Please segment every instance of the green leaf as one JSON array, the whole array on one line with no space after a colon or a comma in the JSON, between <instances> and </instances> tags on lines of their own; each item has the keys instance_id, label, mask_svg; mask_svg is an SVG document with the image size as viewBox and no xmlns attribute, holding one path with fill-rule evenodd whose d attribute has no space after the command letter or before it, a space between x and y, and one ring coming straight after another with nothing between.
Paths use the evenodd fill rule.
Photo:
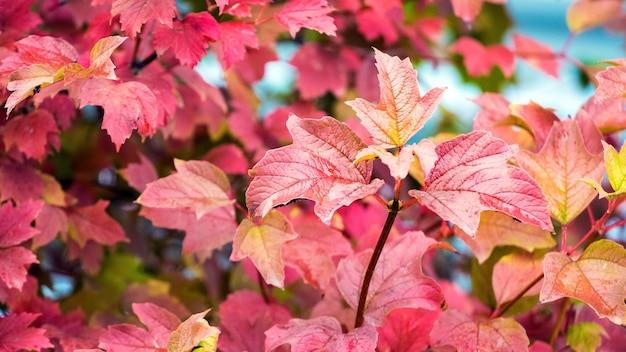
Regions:
<instances>
[{"instance_id":1,"label":"green leaf","mask_svg":"<svg viewBox=\"0 0 626 352\"><path fill-rule=\"evenodd\" d=\"M571 347L574 352L594 352L601 345L602 341L601 336L608 337L608 335L604 328L598 324L593 322L580 322L582 323L577 323L569 327L566 340L567 345Z\"/></svg>"}]
</instances>

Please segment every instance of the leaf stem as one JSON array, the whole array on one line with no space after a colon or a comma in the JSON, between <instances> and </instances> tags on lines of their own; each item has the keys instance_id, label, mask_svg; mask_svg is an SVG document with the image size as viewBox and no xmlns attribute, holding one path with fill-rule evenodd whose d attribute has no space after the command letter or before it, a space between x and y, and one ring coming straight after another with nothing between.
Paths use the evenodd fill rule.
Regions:
<instances>
[{"instance_id":1,"label":"leaf stem","mask_svg":"<svg viewBox=\"0 0 626 352\"><path fill-rule=\"evenodd\" d=\"M490 317L490 319L494 319L501 316L509 309L527 292L545 276L542 272L539 276L538 276L526 286L512 299L508 301L503 305L495 310Z\"/></svg>"},{"instance_id":2,"label":"leaf stem","mask_svg":"<svg viewBox=\"0 0 626 352\"><path fill-rule=\"evenodd\" d=\"M597 231L599 231L609 218L615 209L618 203L615 198L611 200L609 200L609 204L607 210L600 219L596 221L586 234L580 239L578 243L568 250L566 253L569 256L576 250L586 241Z\"/></svg>"},{"instance_id":3,"label":"leaf stem","mask_svg":"<svg viewBox=\"0 0 626 352\"><path fill-rule=\"evenodd\" d=\"M557 339L567 311L568 310L570 301L569 298L564 298L560 306L560 310L557 319L556 323L549 342L550 346L553 347Z\"/></svg>"},{"instance_id":4,"label":"leaf stem","mask_svg":"<svg viewBox=\"0 0 626 352\"><path fill-rule=\"evenodd\" d=\"M398 199L394 199L389 210L387 218L380 236L366 270L361 288L355 323L355 329L363 325L364 321L365 306L370 285L378 259L379 259L396 217L400 209L400 204Z\"/></svg>"},{"instance_id":5,"label":"leaf stem","mask_svg":"<svg viewBox=\"0 0 626 352\"><path fill-rule=\"evenodd\" d=\"M259 271L257 271L258 276L257 278L259 282L259 286L261 295L262 295L263 299L266 304L270 304L270 300L267 291L266 286L264 282L264 278L263 277Z\"/></svg>"}]
</instances>

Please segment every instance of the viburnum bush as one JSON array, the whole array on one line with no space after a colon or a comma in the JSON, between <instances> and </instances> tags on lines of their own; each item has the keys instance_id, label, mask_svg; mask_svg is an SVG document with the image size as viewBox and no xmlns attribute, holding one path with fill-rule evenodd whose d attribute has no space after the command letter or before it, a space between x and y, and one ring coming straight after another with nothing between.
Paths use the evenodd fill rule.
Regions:
<instances>
[{"instance_id":1,"label":"viburnum bush","mask_svg":"<svg viewBox=\"0 0 626 352\"><path fill-rule=\"evenodd\" d=\"M626 151L618 136L626 126L626 59L605 57L603 62L584 63L568 54L569 45L579 34L598 26L625 32L624 2L617 0L576 0L567 9L570 38L560 51L518 32L509 18L505 0L351 0L0 0L0 73L4 107L0 123L0 351L375 351L622 351L626 343L626 261L625 238ZM517 81L521 60L558 81L561 67L573 68L595 92L572 119L531 101L510 102L498 92ZM460 87L437 87L421 92L415 66L425 62L455 68L462 79L484 91L472 100L480 109L476 116L456 116L444 109L431 137L423 138L423 128L447 92ZM288 59L297 74L291 90L271 97L279 106L263 112L264 94L259 87L267 63L280 60L289 45L295 53ZM208 84L194 68L210 52L218 61L204 70L223 72L223 86ZM464 129L462 121L472 118L474 128Z\"/></svg>"}]
</instances>

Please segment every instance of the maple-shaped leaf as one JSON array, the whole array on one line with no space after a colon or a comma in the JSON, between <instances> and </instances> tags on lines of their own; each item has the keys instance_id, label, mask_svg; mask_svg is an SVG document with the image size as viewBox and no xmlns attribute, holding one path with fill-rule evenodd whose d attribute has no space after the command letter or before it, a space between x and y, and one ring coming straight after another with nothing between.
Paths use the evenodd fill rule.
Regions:
<instances>
[{"instance_id":1,"label":"maple-shaped leaf","mask_svg":"<svg viewBox=\"0 0 626 352\"><path fill-rule=\"evenodd\" d=\"M107 329L107 332L103 334L100 338L99 348L109 351L126 352L152 352L157 351L159 347L154 338L148 331L135 325L129 324L118 324L114 325L110 325Z\"/></svg>"},{"instance_id":2,"label":"maple-shaped leaf","mask_svg":"<svg viewBox=\"0 0 626 352\"><path fill-rule=\"evenodd\" d=\"M541 43L529 37L515 33L512 38L513 39L514 51L516 55L524 60L530 65L543 72L555 78L559 78L559 63L558 56L550 46Z\"/></svg>"},{"instance_id":3,"label":"maple-shaped leaf","mask_svg":"<svg viewBox=\"0 0 626 352\"><path fill-rule=\"evenodd\" d=\"M622 8L622 2L618 0L604 0L600 1L586 0L576 0L568 7L566 22L571 32L580 32L605 23L610 20L619 16Z\"/></svg>"},{"instance_id":4,"label":"maple-shaped leaf","mask_svg":"<svg viewBox=\"0 0 626 352\"><path fill-rule=\"evenodd\" d=\"M464 232L455 226L455 234L468 245L479 262L482 263L486 261L497 246L516 246L532 252L536 249L555 247L556 243L551 233L536 226L517 221L511 216L495 211L483 211L480 216L480 222L474 238Z\"/></svg>"},{"instance_id":5,"label":"maple-shaped leaf","mask_svg":"<svg viewBox=\"0 0 626 352\"><path fill-rule=\"evenodd\" d=\"M2 158L0 161L0 202L10 199L18 203L26 202L33 199L38 199L42 196L44 189L44 184L39 171L28 165L12 161L7 158Z\"/></svg>"},{"instance_id":6,"label":"maple-shaped leaf","mask_svg":"<svg viewBox=\"0 0 626 352\"><path fill-rule=\"evenodd\" d=\"M543 260L544 281L540 296L541 302L550 302L565 297L572 297L587 303L602 318L607 318L615 324L622 325L626 322L626 304L624 300L626 296L626 249L613 241L602 239L591 244L578 259L573 260L563 253L547 253Z\"/></svg>"},{"instance_id":7,"label":"maple-shaped leaf","mask_svg":"<svg viewBox=\"0 0 626 352\"><path fill-rule=\"evenodd\" d=\"M626 129L626 110L623 108L626 103L626 98L608 99L609 100L598 101L596 96L592 96L582 105L576 114L575 120L585 118L593 120L597 127L601 132L603 134L609 134Z\"/></svg>"},{"instance_id":8,"label":"maple-shaped leaf","mask_svg":"<svg viewBox=\"0 0 626 352\"><path fill-rule=\"evenodd\" d=\"M39 109L27 114L16 116L8 121L4 127L3 138L7 149L13 145L26 156L37 160L42 161L45 155L50 136L60 133L53 116L46 110Z\"/></svg>"},{"instance_id":9,"label":"maple-shaped leaf","mask_svg":"<svg viewBox=\"0 0 626 352\"><path fill-rule=\"evenodd\" d=\"M365 160L369 160L374 158L378 158L389 168L391 176L397 179L403 179L407 177L411 165L415 159L415 155L418 155L422 150L421 154L424 155L432 148L424 147L428 142L420 141L420 143L407 145L401 148L398 153L392 153L380 145L371 145L359 152L356 157L358 162ZM427 165L429 161L424 160ZM428 166L423 164L423 168Z\"/></svg>"},{"instance_id":10,"label":"maple-shaped leaf","mask_svg":"<svg viewBox=\"0 0 626 352\"><path fill-rule=\"evenodd\" d=\"M175 0L113 0L111 8L111 17L120 16L121 29L132 37L133 39L140 30L143 24L151 20L155 20L162 24L171 28L173 24L173 19L177 16Z\"/></svg>"},{"instance_id":11,"label":"maple-shaped leaf","mask_svg":"<svg viewBox=\"0 0 626 352\"><path fill-rule=\"evenodd\" d=\"M15 246L4 249L0 249L0 281L5 284L9 288L16 288L20 291L26 281L27 275L27 267L33 263L39 263L35 254L29 250L21 246Z\"/></svg>"},{"instance_id":12,"label":"maple-shaped leaf","mask_svg":"<svg viewBox=\"0 0 626 352\"><path fill-rule=\"evenodd\" d=\"M244 219L240 224L233 240L233 250L230 259L234 261L238 261L249 257L252 261L267 283L282 288L284 283L284 265L281 252L284 243L294 239L298 236L284 215L275 211L271 211L262 218L258 225L249 219Z\"/></svg>"},{"instance_id":13,"label":"maple-shaped leaf","mask_svg":"<svg viewBox=\"0 0 626 352\"><path fill-rule=\"evenodd\" d=\"M23 68L10 74L9 77L9 82L7 85L7 90L12 91L5 104L7 111L7 117L11 112L15 106L33 94L37 87L44 87L54 82L55 77L57 70L49 66L40 64L35 64Z\"/></svg>"},{"instance_id":14,"label":"maple-shaped leaf","mask_svg":"<svg viewBox=\"0 0 626 352\"><path fill-rule=\"evenodd\" d=\"M250 5L259 4L266 4L269 0L216 0L216 5L217 4L221 14L228 14L237 17L244 18L252 16L252 10Z\"/></svg>"},{"instance_id":15,"label":"maple-shaped leaf","mask_svg":"<svg viewBox=\"0 0 626 352\"><path fill-rule=\"evenodd\" d=\"M139 163L129 163L125 169L119 170L120 174L125 178L130 186L141 192L144 192L148 184L158 180L158 174L151 161L143 154L139 154L140 159Z\"/></svg>"},{"instance_id":16,"label":"maple-shaped leaf","mask_svg":"<svg viewBox=\"0 0 626 352\"><path fill-rule=\"evenodd\" d=\"M302 276L304 281L323 292L328 288L331 280L335 277L336 267L335 263L337 258L344 257L353 253L350 243L340 232L323 223L311 213L304 213L289 218L299 238L285 243L283 247L283 259L287 265L295 268Z\"/></svg>"},{"instance_id":17,"label":"maple-shaped leaf","mask_svg":"<svg viewBox=\"0 0 626 352\"><path fill-rule=\"evenodd\" d=\"M545 143L554 124L560 121L558 117L554 114L553 109L545 108L531 101L529 104L512 104L509 106L511 114L510 118L502 122L505 123L510 123L525 130L532 135L535 143L535 150L540 150Z\"/></svg>"},{"instance_id":18,"label":"maple-shaped leaf","mask_svg":"<svg viewBox=\"0 0 626 352\"><path fill-rule=\"evenodd\" d=\"M517 148L508 145L500 139L493 137L488 131L474 131L436 145L435 152L439 157L430 171L426 175L423 190L409 190L410 195L417 198L420 202L445 220L453 222L469 235L474 236L477 230L481 212L485 210L496 210L512 216L524 222L538 226L549 231L553 230L547 207L547 203L538 185L524 170L507 164L508 159L514 155Z\"/></svg>"},{"instance_id":19,"label":"maple-shaped leaf","mask_svg":"<svg viewBox=\"0 0 626 352\"><path fill-rule=\"evenodd\" d=\"M17 245L35 236L39 231L31 226L32 221L35 220L42 209L44 202L29 200L14 207L10 201L5 203L0 206L0 248L5 248Z\"/></svg>"},{"instance_id":20,"label":"maple-shaped leaf","mask_svg":"<svg viewBox=\"0 0 626 352\"><path fill-rule=\"evenodd\" d=\"M220 35L218 22L208 12L188 13L183 20L175 22L172 29L165 26L161 26L155 29L153 36L153 41L156 51L161 55L170 48L181 64L193 67L200 61L200 58L206 55L209 43L218 39Z\"/></svg>"},{"instance_id":21,"label":"maple-shaped leaf","mask_svg":"<svg viewBox=\"0 0 626 352\"><path fill-rule=\"evenodd\" d=\"M468 73L472 76L488 76L493 66L499 67L503 73L505 77L511 77L514 72L515 55L509 49L502 45L498 44L485 47L478 41L470 37L462 37L453 44L451 50L463 56L463 62Z\"/></svg>"},{"instance_id":22,"label":"maple-shaped leaf","mask_svg":"<svg viewBox=\"0 0 626 352\"><path fill-rule=\"evenodd\" d=\"M439 310L411 309L412 308L400 308L394 310L388 315L384 326L378 328L378 341L377 346L380 351L408 352L415 351L422 351L426 350L429 344L430 333L434 324L441 313Z\"/></svg>"},{"instance_id":23,"label":"maple-shaped leaf","mask_svg":"<svg viewBox=\"0 0 626 352\"><path fill-rule=\"evenodd\" d=\"M41 314L27 313L16 313L12 314L3 314L0 318L0 351L7 351L32 350L40 350L46 348L54 348L54 346L45 335L46 331L45 329L29 327Z\"/></svg>"},{"instance_id":24,"label":"maple-shaped leaf","mask_svg":"<svg viewBox=\"0 0 626 352\"><path fill-rule=\"evenodd\" d=\"M90 52L90 62L89 66L90 74L93 76L103 77L109 79L118 79L114 71L115 67L116 67L111 60L111 56L113 53L127 38L122 36L111 36L100 39L92 48Z\"/></svg>"},{"instance_id":25,"label":"maple-shaped leaf","mask_svg":"<svg viewBox=\"0 0 626 352\"><path fill-rule=\"evenodd\" d=\"M137 130L141 136L152 136L158 127L162 126L162 122L159 120L157 99L150 89L142 83L134 81L121 83L103 78L92 78L85 83L80 94L80 108L90 105L99 105L103 107L104 113L102 128L106 129L118 152L125 140L129 138L133 130Z\"/></svg>"},{"instance_id":26,"label":"maple-shaped leaf","mask_svg":"<svg viewBox=\"0 0 626 352\"><path fill-rule=\"evenodd\" d=\"M15 1L7 0L3 0L0 9L0 20L3 24L3 30L0 34L0 47L6 47L20 38L24 37L32 29L41 23L41 18L38 13L32 12L31 9L36 1L34 0Z\"/></svg>"},{"instance_id":27,"label":"maple-shaped leaf","mask_svg":"<svg viewBox=\"0 0 626 352\"><path fill-rule=\"evenodd\" d=\"M167 346L167 351L189 351L196 350L196 346L201 346L200 351L215 352L217 347L217 342L220 331L218 328L209 325L208 321L204 319L210 309L192 315L184 321L171 333Z\"/></svg>"},{"instance_id":28,"label":"maple-shaped leaf","mask_svg":"<svg viewBox=\"0 0 626 352\"><path fill-rule=\"evenodd\" d=\"M319 97L329 91L338 97L344 96L348 82L348 65L341 50L336 50L336 47L330 47L315 43L306 43L300 47L293 57L290 62L298 71L295 85L303 99L311 99Z\"/></svg>"},{"instance_id":29,"label":"maple-shaped leaf","mask_svg":"<svg viewBox=\"0 0 626 352\"><path fill-rule=\"evenodd\" d=\"M426 251L432 248L451 248L426 236L421 232L412 231L406 233L384 247L371 281L365 306L365 321L375 326L382 326L388 313L396 308L423 308L431 310L439 308L445 301L441 289L434 280L424 275L422 271L422 257ZM358 305L362 281L373 250L369 249L342 260L339 265L336 278L338 287L348 304L355 309Z\"/></svg>"},{"instance_id":30,"label":"maple-shaped leaf","mask_svg":"<svg viewBox=\"0 0 626 352\"><path fill-rule=\"evenodd\" d=\"M17 51L17 54L6 59L2 60L2 66L0 66L0 73L6 74L31 65L40 64L44 64L56 71L68 64L77 61L79 55L76 49L68 42L61 38L46 36L31 35L18 41L13 44Z\"/></svg>"},{"instance_id":31,"label":"maple-shaped leaf","mask_svg":"<svg viewBox=\"0 0 626 352\"><path fill-rule=\"evenodd\" d=\"M325 34L332 36L336 35L337 26L336 28L333 18L328 15L334 9L328 4L327 0L295 0L289 2L274 16L279 23L288 28L292 38L295 38L296 34L302 27L312 29Z\"/></svg>"},{"instance_id":32,"label":"maple-shaped leaf","mask_svg":"<svg viewBox=\"0 0 626 352\"><path fill-rule=\"evenodd\" d=\"M230 21L219 23L220 41L219 43L221 48L220 52L224 67L224 69L228 69L234 64L244 59L246 51L246 47L257 49L259 45L255 27L245 22L236 20L232 20Z\"/></svg>"},{"instance_id":33,"label":"maple-shaped leaf","mask_svg":"<svg viewBox=\"0 0 626 352\"><path fill-rule=\"evenodd\" d=\"M517 294L523 290L535 279L541 275L542 271L541 260L536 258L530 253L513 253L504 256L493 266L492 285L497 303L500 305L515 298ZM530 296L539 294L541 287L540 283L536 282L523 296Z\"/></svg>"},{"instance_id":34,"label":"maple-shaped leaf","mask_svg":"<svg viewBox=\"0 0 626 352\"><path fill-rule=\"evenodd\" d=\"M504 4L506 0L451 0L453 11L455 15L461 19L466 22L472 22L479 14L482 8L483 3L487 2Z\"/></svg>"},{"instance_id":35,"label":"maple-shaped leaf","mask_svg":"<svg viewBox=\"0 0 626 352\"><path fill-rule=\"evenodd\" d=\"M597 193L594 189L580 179L587 179L600 183L604 174L604 167L602 153L592 154L587 147L578 123L570 118L554 124L543 147L538 153L522 150L516 155L516 159L520 166L527 171L539 184L548 200L551 216L560 223L566 225L585 209ZM600 140L599 132L596 132L595 139Z\"/></svg>"},{"instance_id":36,"label":"maple-shaped leaf","mask_svg":"<svg viewBox=\"0 0 626 352\"><path fill-rule=\"evenodd\" d=\"M354 165L356 153L367 146L360 139L347 125L329 117L318 119L302 119L292 114L286 124L295 142L291 145L268 151L265 156L248 172L253 178L246 193L247 206L253 216L264 216L276 205L285 204L294 199L304 198L316 201L314 209L317 216L324 222L329 222L335 210L354 201L375 193L385 181L377 179L369 183L373 166L371 160Z\"/></svg>"},{"instance_id":37,"label":"maple-shaped leaf","mask_svg":"<svg viewBox=\"0 0 626 352\"><path fill-rule=\"evenodd\" d=\"M622 98L626 98L626 62L624 62L619 65L607 68L599 72L595 76L598 82L598 86L595 95L597 102L601 103L608 100Z\"/></svg>"},{"instance_id":38,"label":"maple-shaped leaf","mask_svg":"<svg viewBox=\"0 0 626 352\"><path fill-rule=\"evenodd\" d=\"M150 302L143 303L132 303L132 309L139 319L140 322L147 327L149 332L154 338L158 346L166 346L171 333L176 329L177 329L181 322L177 316L168 310Z\"/></svg>"},{"instance_id":39,"label":"maple-shaped leaf","mask_svg":"<svg viewBox=\"0 0 626 352\"><path fill-rule=\"evenodd\" d=\"M378 11L372 8L368 8L360 11L356 14L356 20L359 32L369 41L374 41L377 37L382 37L386 45L389 46L397 42L399 37L398 31L394 25L394 19L384 12Z\"/></svg>"},{"instance_id":40,"label":"maple-shaped leaf","mask_svg":"<svg viewBox=\"0 0 626 352\"><path fill-rule=\"evenodd\" d=\"M69 236L77 242L81 248L85 246L88 239L104 245L112 245L118 242L127 242L129 241L125 236L123 228L105 212L110 201L99 200L96 204L83 207L78 207L68 210Z\"/></svg>"},{"instance_id":41,"label":"maple-shaped leaf","mask_svg":"<svg viewBox=\"0 0 626 352\"><path fill-rule=\"evenodd\" d=\"M392 57L375 49L376 66L378 70L378 77L381 93L379 102L376 106L360 98L346 103L354 109L361 122L368 130L376 144L389 148L402 146L425 124L437 106L445 88L434 88L421 97L416 72L408 58L401 60L397 57Z\"/></svg>"},{"instance_id":42,"label":"maple-shaped leaf","mask_svg":"<svg viewBox=\"0 0 626 352\"><path fill-rule=\"evenodd\" d=\"M490 351L526 351L530 342L525 330L521 325L511 318L500 318L484 321L478 321L462 312L452 309L444 311L435 325L431 333L431 346L442 346L449 345L454 347L459 352Z\"/></svg>"},{"instance_id":43,"label":"maple-shaped leaf","mask_svg":"<svg viewBox=\"0 0 626 352\"><path fill-rule=\"evenodd\" d=\"M234 201L229 198L230 184L226 175L220 169L208 162L192 160L187 162L176 158L174 162L177 173L157 180L147 185L146 189L137 200L137 203L150 207L161 208L182 208L194 211L198 219L216 208L232 204Z\"/></svg>"},{"instance_id":44,"label":"maple-shaped leaf","mask_svg":"<svg viewBox=\"0 0 626 352\"><path fill-rule=\"evenodd\" d=\"M35 227L39 230L39 234L34 235L31 248L34 250L47 244L54 239L59 233L66 234L69 228L69 225L66 212L63 209L46 203L37 217Z\"/></svg>"},{"instance_id":45,"label":"maple-shaped leaf","mask_svg":"<svg viewBox=\"0 0 626 352\"><path fill-rule=\"evenodd\" d=\"M288 309L276 303L266 303L263 298L259 293L245 290L240 290L233 293L229 294L226 300L220 304L219 309L221 334L218 343L219 349L223 351L263 351L266 338L265 332L273 326L277 324L286 324L292 316Z\"/></svg>"},{"instance_id":46,"label":"maple-shaped leaf","mask_svg":"<svg viewBox=\"0 0 626 352\"><path fill-rule=\"evenodd\" d=\"M211 149L208 153L204 155L202 159L212 163L226 173L231 174L247 174L250 164L242 149L238 145L226 143Z\"/></svg>"},{"instance_id":47,"label":"maple-shaped leaf","mask_svg":"<svg viewBox=\"0 0 626 352\"><path fill-rule=\"evenodd\" d=\"M286 324L274 326L266 332L265 350L270 351L284 344L290 344L292 352L315 352L319 351L330 352L336 351L355 352L361 352L372 351L376 348L377 334L376 329L372 326L368 325L362 326L344 334L338 321L335 318L323 316L307 320L297 319L292 319Z\"/></svg>"}]
</instances>

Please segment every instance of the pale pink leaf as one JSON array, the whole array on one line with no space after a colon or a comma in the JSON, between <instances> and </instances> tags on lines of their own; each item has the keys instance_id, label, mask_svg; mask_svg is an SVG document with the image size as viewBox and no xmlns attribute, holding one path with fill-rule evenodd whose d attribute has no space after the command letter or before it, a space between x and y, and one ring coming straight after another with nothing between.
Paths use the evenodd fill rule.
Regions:
<instances>
[{"instance_id":1,"label":"pale pink leaf","mask_svg":"<svg viewBox=\"0 0 626 352\"><path fill-rule=\"evenodd\" d=\"M521 292L535 279L540 276L542 272L541 259L536 259L532 253L513 253L504 256L493 266L492 285L497 303L500 305L515 298ZM541 287L540 281L538 282L525 292L523 296L530 296L539 294Z\"/></svg>"},{"instance_id":2,"label":"pale pink leaf","mask_svg":"<svg viewBox=\"0 0 626 352\"><path fill-rule=\"evenodd\" d=\"M367 352L375 350L377 339L377 333L375 328L369 325L362 326L344 334L339 323L336 319L329 317L319 317L307 320L297 319L292 319L286 324L274 326L266 332L267 338L265 345L265 350L270 351L284 344L290 344L292 352Z\"/></svg>"},{"instance_id":3,"label":"pale pink leaf","mask_svg":"<svg viewBox=\"0 0 626 352\"><path fill-rule=\"evenodd\" d=\"M621 98L598 101L597 95L588 99L581 107L578 111L575 118L577 120L585 118L594 121L600 131L604 134L608 134L626 129L626 109L623 108L626 104L626 98Z\"/></svg>"},{"instance_id":4,"label":"pale pink leaf","mask_svg":"<svg viewBox=\"0 0 626 352\"><path fill-rule=\"evenodd\" d=\"M457 227L455 227L455 234L467 244L480 263L482 263L489 258L494 248L498 246L516 246L532 252L536 249L550 248L554 247L556 243L551 233L536 226L520 222L508 215L499 212L486 210L481 213L479 226L474 238L470 236Z\"/></svg>"},{"instance_id":5,"label":"pale pink leaf","mask_svg":"<svg viewBox=\"0 0 626 352\"><path fill-rule=\"evenodd\" d=\"M378 179L371 182L372 162L366 161L354 165L356 153L366 146L348 126L330 117L319 119L302 119L293 114L286 123L294 140L292 145L269 151L249 172L253 179L246 193L246 203L253 216L263 216L274 206L287 203L294 199L302 198L314 200L316 204L314 209L317 216L324 222L328 222L337 209L354 201L375 193L384 182Z\"/></svg>"},{"instance_id":6,"label":"pale pink leaf","mask_svg":"<svg viewBox=\"0 0 626 352\"><path fill-rule=\"evenodd\" d=\"M132 303L132 309L139 319L140 322L147 327L149 332L154 338L158 346L166 346L171 333L179 326L181 322L179 318L171 312L153 303L148 302L144 303Z\"/></svg>"},{"instance_id":7,"label":"pale pink leaf","mask_svg":"<svg viewBox=\"0 0 626 352\"><path fill-rule=\"evenodd\" d=\"M452 309L448 309L442 314L432 330L430 342L432 347L450 345L455 347L457 352L494 351L526 351L530 342L525 330L521 325L511 318L497 318L485 321L478 321L467 315L459 311Z\"/></svg>"},{"instance_id":8,"label":"pale pink leaf","mask_svg":"<svg viewBox=\"0 0 626 352\"><path fill-rule=\"evenodd\" d=\"M216 208L232 204L234 201L229 198L230 185L226 175L220 169L208 162L195 160L185 161L175 158L175 166L178 172L148 184L146 189L137 200L137 203L150 207L161 208L180 208L194 211L198 219Z\"/></svg>"},{"instance_id":9,"label":"pale pink leaf","mask_svg":"<svg viewBox=\"0 0 626 352\"><path fill-rule=\"evenodd\" d=\"M111 17L120 16L121 29L133 38L140 32L143 24L153 19L171 28L173 24L173 19L177 16L175 0L113 0L111 11Z\"/></svg>"},{"instance_id":10,"label":"pale pink leaf","mask_svg":"<svg viewBox=\"0 0 626 352\"><path fill-rule=\"evenodd\" d=\"M626 63L619 66L609 67L597 73L596 78L598 82L598 86L595 95L597 101L601 103L609 100L622 98L626 98Z\"/></svg>"},{"instance_id":11,"label":"pale pink leaf","mask_svg":"<svg viewBox=\"0 0 626 352\"><path fill-rule=\"evenodd\" d=\"M0 280L9 288L16 288L21 291L27 277L27 267L33 263L39 263L35 254L26 248L19 246L15 246L4 249L0 249Z\"/></svg>"},{"instance_id":12,"label":"pale pink leaf","mask_svg":"<svg viewBox=\"0 0 626 352\"><path fill-rule=\"evenodd\" d=\"M6 202L0 206L0 248L4 248L17 245L33 237L39 233L37 229L32 227L31 223L35 220L45 204L40 201L29 200L14 207L11 201Z\"/></svg>"},{"instance_id":13,"label":"pale pink leaf","mask_svg":"<svg viewBox=\"0 0 626 352\"><path fill-rule=\"evenodd\" d=\"M347 102L356 112L357 116L370 133L375 143L387 148L403 146L416 132L420 130L433 113L439 102L445 88L435 88L427 92L424 96L420 96L417 74L409 59L401 60L397 57L392 57L375 49L376 63L381 94L379 103L375 106L369 102L359 98L355 100Z\"/></svg>"},{"instance_id":14,"label":"pale pink leaf","mask_svg":"<svg viewBox=\"0 0 626 352\"><path fill-rule=\"evenodd\" d=\"M203 346L202 350L209 352L216 350L218 337L221 331L217 328L209 325L208 321L204 319L210 308L202 312L194 314L184 321L171 333L167 346L167 351L192 351L197 346L201 344Z\"/></svg>"},{"instance_id":15,"label":"pale pink leaf","mask_svg":"<svg viewBox=\"0 0 626 352\"><path fill-rule=\"evenodd\" d=\"M559 59L557 55L550 46L541 43L527 36L517 34L513 34L513 42L515 55L521 58L530 65L543 72L555 78L559 78Z\"/></svg>"},{"instance_id":16,"label":"pale pink leaf","mask_svg":"<svg viewBox=\"0 0 626 352\"><path fill-rule=\"evenodd\" d=\"M585 178L600 183L605 171L602 152L591 154L586 146L579 125L575 120L567 119L554 124L543 147L537 154L523 149L516 155L516 159L520 166L527 171L537 182L548 200L551 216L560 223L565 225L569 223L581 213L597 195L597 191L580 179ZM599 140L600 136L597 131L595 138Z\"/></svg>"},{"instance_id":17,"label":"pale pink leaf","mask_svg":"<svg viewBox=\"0 0 626 352\"><path fill-rule=\"evenodd\" d=\"M246 258L250 258L267 283L282 288L284 284L284 265L282 257L282 247L285 242L295 239L297 235L288 221L281 213L275 211L271 211L262 218L259 224L256 224L249 219L244 219L240 224L235 235L233 242L233 250L230 259L234 261L238 261Z\"/></svg>"},{"instance_id":18,"label":"pale pink leaf","mask_svg":"<svg viewBox=\"0 0 626 352\"><path fill-rule=\"evenodd\" d=\"M245 290L240 290L233 293L229 294L226 300L220 304L219 309L221 334L218 343L219 349L223 351L263 351L266 337L265 332L273 326L277 324L284 324L288 322L291 317L289 310L282 306L274 303L266 303L263 298L259 293Z\"/></svg>"},{"instance_id":19,"label":"pale pink leaf","mask_svg":"<svg viewBox=\"0 0 626 352\"><path fill-rule=\"evenodd\" d=\"M144 192L148 184L157 180L158 180L158 176L153 164L145 155L139 154L140 161L137 163L129 163L125 169L119 170L120 174L125 178L130 186L141 192Z\"/></svg>"},{"instance_id":20,"label":"pale pink leaf","mask_svg":"<svg viewBox=\"0 0 626 352\"><path fill-rule=\"evenodd\" d=\"M26 313L18 313L14 314L3 315L0 319L0 351L7 351L34 350L39 350L47 348L54 348L54 346L45 335L46 330L41 328L28 327L42 314Z\"/></svg>"},{"instance_id":21,"label":"pale pink leaf","mask_svg":"<svg viewBox=\"0 0 626 352\"><path fill-rule=\"evenodd\" d=\"M18 41L13 44L17 50L17 55L8 58L2 61L2 65L0 68L0 73L6 74L17 70L21 68L35 64L44 64L50 67L56 71L60 69L64 66L77 60L79 55L75 48L68 42L61 38L46 36L31 35Z\"/></svg>"},{"instance_id":22,"label":"pale pink leaf","mask_svg":"<svg viewBox=\"0 0 626 352\"><path fill-rule=\"evenodd\" d=\"M622 8L622 1L618 0L603 0L599 1L589 0L576 0L568 7L566 22L571 32L581 32L596 26L601 25L619 16Z\"/></svg>"},{"instance_id":23,"label":"pale pink leaf","mask_svg":"<svg viewBox=\"0 0 626 352\"><path fill-rule=\"evenodd\" d=\"M102 77L109 79L118 79L114 71L115 67L116 67L111 60L111 56L113 53L127 38L122 36L111 36L100 39L92 48L90 54L90 61L89 68L92 72L92 75Z\"/></svg>"},{"instance_id":24,"label":"pale pink leaf","mask_svg":"<svg viewBox=\"0 0 626 352\"><path fill-rule=\"evenodd\" d=\"M337 30L333 18L328 15L334 9L328 4L327 0L295 0L287 3L275 16L276 20L288 29L294 39L296 34L302 27L312 29L330 36L334 36Z\"/></svg>"},{"instance_id":25,"label":"pale pink leaf","mask_svg":"<svg viewBox=\"0 0 626 352\"><path fill-rule=\"evenodd\" d=\"M615 324L622 325L626 322L626 304L624 300L626 296L626 250L620 245L609 240L602 239L589 245L578 259L573 260L563 253L547 253L543 260L544 281L540 296L540 302L550 302L565 297L572 297L587 303L602 318L607 318Z\"/></svg>"},{"instance_id":26,"label":"pale pink leaf","mask_svg":"<svg viewBox=\"0 0 626 352\"><path fill-rule=\"evenodd\" d=\"M439 308L444 302L444 297L441 289L434 280L424 275L422 271L422 257L426 251L432 248L442 248L447 246L426 236L421 232L411 231L401 236L384 247L371 281L365 306L365 321L375 326L383 326L387 315L395 308L423 308L431 310ZM336 278L338 287L348 304L356 310L358 304L361 286L367 265L371 257L373 250L369 249L342 260L339 265Z\"/></svg>"},{"instance_id":27,"label":"pale pink leaf","mask_svg":"<svg viewBox=\"0 0 626 352\"><path fill-rule=\"evenodd\" d=\"M100 338L99 347L108 351L117 352L153 352L158 350L159 346L153 336L145 330L135 325L129 324L118 324L114 325L110 325L107 330Z\"/></svg>"},{"instance_id":28,"label":"pale pink leaf","mask_svg":"<svg viewBox=\"0 0 626 352\"><path fill-rule=\"evenodd\" d=\"M391 176L397 179L403 179L407 177L410 168L417 154L425 148L425 143L420 142L420 144L412 144L404 146L399 153L394 154L388 151L383 147L379 145L372 145L360 151L356 156L358 162L375 158L379 158L389 169ZM429 166L429 161L425 159L427 169Z\"/></svg>"},{"instance_id":29,"label":"pale pink leaf","mask_svg":"<svg viewBox=\"0 0 626 352\"><path fill-rule=\"evenodd\" d=\"M6 87L8 90L12 92L7 99L5 105L7 109L7 117L15 107L15 106L33 94L37 87L40 87L48 85L54 82L57 70L49 66L41 64L34 64L22 68L14 72L9 75L9 81Z\"/></svg>"},{"instance_id":30,"label":"pale pink leaf","mask_svg":"<svg viewBox=\"0 0 626 352\"><path fill-rule=\"evenodd\" d=\"M446 220L454 223L471 236L475 236L478 226L481 212L485 210L496 210L512 216L524 222L538 226L549 231L553 230L547 207L548 205L537 183L522 169L507 164L508 159L514 155L517 148L512 147L485 131L475 131L442 143L435 148L439 157L432 169L426 176L423 190L410 190L409 194L417 198L424 205Z\"/></svg>"}]
</instances>

